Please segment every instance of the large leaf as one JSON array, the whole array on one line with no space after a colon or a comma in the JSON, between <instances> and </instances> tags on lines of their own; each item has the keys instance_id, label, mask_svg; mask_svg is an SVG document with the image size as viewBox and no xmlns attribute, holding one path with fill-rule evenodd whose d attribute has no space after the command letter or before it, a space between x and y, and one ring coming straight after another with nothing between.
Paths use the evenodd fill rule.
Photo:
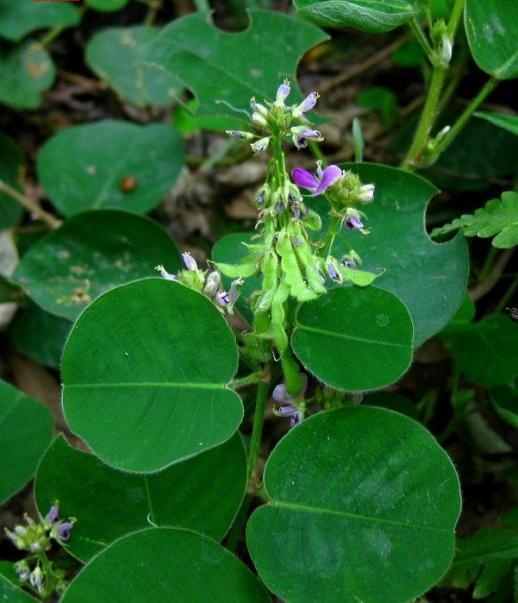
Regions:
<instances>
[{"instance_id":1,"label":"large leaf","mask_svg":"<svg viewBox=\"0 0 518 603\"><path fill-rule=\"evenodd\" d=\"M293 0L300 15L319 25L326 27L341 28L350 27L372 33L378 33L387 32L400 26L417 15L417 11L413 3L405 0Z\"/></svg>"},{"instance_id":2,"label":"large leaf","mask_svg":"<svg viewBox=\"0 0 518 603\"><path fill-rule=\"evenodd\" d=\"M63 437L58 437L47 451L38 468L35 486L36 503L42 516L46 514L54 500L60 500L61 515L77 517L72 538L67 543L68 550L74 555L84 561L121 536L151 525L180 527L194 530L220 540L228 530L241 503L246 485L246 458L243 444L239 435L235 435L226 443L194 458L173 466L158 474L149 476L131 475L114 470L101 463L95 456L80 451L67 444Z\"/></svg>"},{"instance_id":3,"label":"large leaf","mask_svg":"<svg viewBox=\"0 0 518 603\"><path fill-rule=\"evenodd\" d=\"M160 30L154 27L146 26L136 26L128 28L114 28L103 31L93 36L88 43L86 50L86 60L91 69L114 89L120 97L138 106L154 105L158 106L169 105L179 95L182 85L174 75L154 66L146 65L142 63L145 47L159 35Z\"/></svg>"},{"instance_id":4,"label":"large leaf","mask_svg":"<svg viewBox=\"0 0 518 603\"><path fill-rule=\"evenodd\" d=\"M165 230L158 224L143 216L120 210L103 209L89 211L73 216L58 229L39 240L26 252L16 270L12 280L22 286L31 298L48 312L72 320L96 297L107 290L135 279L155 275L154 267L162 263L175 272L181 265L180 257L175 245Z\"/></svg>"},{"instance_id":5,"label":"large leaf","mask_svg":"<svg viewBox=\"0 0 518 603\"><path fill-rule=\"evenodd\" d=\"M47 141L38 155L37 168L39 178L55 207L65 215L69 216L86 209L104 207L118 207L144 213L153 208L173 185L181 170L184 159L182 142L178 134L168 125L156 124L143 126L121 121L106 120L97 123L74 126L64 129Z\"/></svg>"},{"instance_id":6,"label":"large leaf","mask_svg":"<svg viewBox=\"0 0 518 603\"><path fill-rule=\"evenodd\" d=\"M40 43L33 41L28 41L19 45L0 49L0 102L15 108L24 109L35 109L42 103L42 93L51 87L55 76L55 67L49 54Z\"/></svg>"},{"instance_id":7,"label":"large leaf","mask_svg":"<svg viewBox=\"0 0 518 603\"><path fill-rule=\"evenodd\" d=\"M70 321L53 315L46 312L34 303L29 302L27 306L18 311L9 329L9 336L17 350L40 364L54 368L59 368L65 341L72 326Z\"/></svg>"},{"instance_id":8,"label":"large leaf","mask_svg":"<svg viewBox=\"0 0 518 603\"><path fill-rule=\"evenodd\" d=\"M133 603L206 603L265 603L269 600L267 593L247 567L220 545L209 538L189 531L169 528L156 528L136 532L117 541L96 557L77 575L62 597L62 603L98 603L102 601Z\"/></svg>"},{"instance_id":9,"label":"large leaf","mask_svg":"<svg viewBox=\"0 0 518 603\"><path fill-rule=\"evenodd\" d=\"M49 443L52 436L53 426L52 416L48 408L35 399L25 395L4 381L0 381L0 503L4 502L23 487L30 480L36 469L38 463Z\"/></svg>"},{"instance_id":10,"label":"large leaf","mask_svg":"<svg viewBox=\"0 0 518 603\"><path fill-rule=\"evenodd\" d=\"M281 598L294 603L325 601L329 603L364 601L371 603L399 603L413 599L430 588L447 570L454 555L454 530L461 506L459 481L451 461L426 429L413 420L388 410L369 407L349 407L319 414L305 421L280 441L267 462L263 485L270 502L253 512L247 528L247 544L256 568L266 585Z\"/></svg>"},{"instance_id":11,"label":"large leaf","mask_svg":"<svg viewBox=\"0 0 518 603\"><path fill-rule=\"evenodd\" d=\"M16 143L0 131L0 180L13 188L21 191L22 187L22 173L24 165L24 157L22 151ZM22 207L11 197L0 191L0 229L10 228L18 223L22 215L23 211Z\"/></svg>"},{"instance_id":12,"label":"large leaf","mask_svg":"<svg viewBox=\"0 0 518 603\"><path fill-rule=\"evenodd\" d=\"M422 178L398 169L372 164L345 164L343 169L349 169L358 174L364 183L375 183L375 201L362 209L368 217L367 224L372 232L366 237L356 231L342 230L336 239L333 251L334 255L346 254L352 246L363 259L363 269L378 274L381 268L386 270L376 281L376 285L397 295L405 304L410 312L414 326L414 346L418 346L445 326L461 304L465 294L468 272L468 257L466 243L461 236L445 243L436 244L428 236L424 227L424 215L429 200L437 191L434 186ZM314 208L325 213L328 205L322 199L316 199Z\"/></svg>"},{"instance_id":13,"label":"large leaf","mask_svg":"<svg viewBox=\"0 0 518 603\"><path fill-rule=\"evenodd\" d=\"M347 287L335 289L313 301L301 305L296 316L296 326L292 338L292 345L296 355L305 367L325 383L337 389L349 391L364 391L378 388L396 381L409 367L412 357L413 326L408 310L402 302L390 292L372 286L367 288Z\"/></svg>"},{"instance_id":14,"label":"large leaf","mask_svg":"<svg viewBox=\"0 0 518 603\"><path fill-rule=\"evenodd\" d=\"M513 385L518 375L518 327L508 316L501 314L493 314L478 322L459 326L454 330L448 330L442 337L447 347L461 371L473 382L486 387L493 387L499 385Z\"/></svg>"},{"instance_id":15,"label":"large leaf","mask_svg":"<svg viewBox=\"0 0 518 603\"><path fill-rule=\"evenodd\" d=\"M0 36L13 41L19 40L26 34L38 29L50 27L68 27L79 24L81 12L72 4L48 2L44 3L33 0L0 0Z\"/></svg>"},{"instance_id":16,"label":"large leaf","mask_svg":"<svg viewBox=\"0 0 518 603\"><path fill-rule=\"evenodd\" d=\"M460 229L465 236L477 236L483 238L493 237L492 246L499 248L511 248L518 244L518 193L512 191L502 192L501 199L490 199L484 207L478 209L472 214L465 214L442 227L437 228L432 232L433 236L442 235Z\"/></svg>"},{"instance_id":17,"label":"large leaf","mask_svg":"<svg viewBox=\"0 0 518 603\"><path fill-rule=\"evenodd\" d=\"M518 77L518 48L516 42L518 38L518 4L513 0L466 0L465 13L465 26L470 48L476 63L483 70L499 79L510 79Z\"/></svg>"},{"instance_id":18,"label":"large leaf","mask_svg":"<svg viewBox=\"0 0 518 603\"><path fill-rule=\"evenodd\" d=\"M243 122L243 117L228 107L227 103L239 109L248 109L251 97L272 99L281 80L286 76L295 80L298 61L306 50L328 38L321 30L296 18L270 11L252 10L250 14L250 25L245 31L234 33L223 32L212 24L209 13L198 12L173 21L150 46L147 60L179 77L199 100L199 114L226 116L230 123Z\"/></svg>"},{"instance_id":19,"label":"large leaf","mask_svg":"<svg viewBox=\"0 0 518 603\"><path fill-rule=\"evenodd\" d=\"M517 136L518 136L518 115L513 115L502 113L479 111L474 114L475 116L485 120Z\"/></svg>"},{"instance_id":20,"label":"large leaf","mask_svg":"<svg viewBox=\"0 0 518 603\"><path fill-rule=\"evenodd\" d=\"M63 394L63 409L70 428L83 438L100 458L110 465L120 469L138 472L154 472L214 447L228 440L238 428L243 415L243 407L237 394L225 387L236 372L238 355L234 336L220 313L206 297L180 284L151 277L112 290L99 297L81 314L72 331L65 348L62 364Z\"/></svg>"}]
</instances>

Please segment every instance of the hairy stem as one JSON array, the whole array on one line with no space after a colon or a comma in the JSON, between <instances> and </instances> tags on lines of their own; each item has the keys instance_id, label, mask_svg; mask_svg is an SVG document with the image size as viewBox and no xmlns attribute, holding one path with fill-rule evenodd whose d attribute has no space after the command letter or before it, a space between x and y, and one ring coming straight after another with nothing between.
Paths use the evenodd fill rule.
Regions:
<instances>
[{"instance_id":1,"label":"hairy stem","mask_svg":"<svg viewBox=\"0 0 518 603\"><path fill-rule=\"evenodd\" d=\"M250 478L254 472L261 440L264 421L264 416L267 398L268 388L268 384L264 382L259 382L257 386L256 400L250 444L247 466L248 470L248 478Z\"/></svg>"},{"instance_id":2,"label":"hairy stem","mask_svg":"<svg viewBox=\"0 0 518 603\"><path fill-rule=\"evenodd\" d=\"M29 198L25 196L2 180L0 180L0 190L16 201L27 210L42 220L49 228L54 229L58 228L61 224L61 221L56 218L51 214L42 209L42 208Z\"/></svg>"}]
</instances>

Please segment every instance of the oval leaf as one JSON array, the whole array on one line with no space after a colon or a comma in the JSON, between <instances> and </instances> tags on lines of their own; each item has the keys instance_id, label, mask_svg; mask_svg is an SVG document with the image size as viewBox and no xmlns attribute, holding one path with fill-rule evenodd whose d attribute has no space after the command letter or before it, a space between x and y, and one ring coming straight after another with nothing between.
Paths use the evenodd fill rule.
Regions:
<instances>
[{"instance_id":1,"label":"oval leaf","mask_svg":"<svg viewBox=\"0 0 518 603\"><path fill-rule=\"evenodd\" d=\"M121 121L106 120L92 124L79 125L64 129L45 143L38 156L37 166L38 176L54 206L63 214L69 216L86 209L104 207L118 207L144 213L155 207L177 179L183 164L184 156L181 138L170 126L158 124L143 126Z\"/></svg>"},{"instance_id":2,"label":"oval leaf","mask_svg":"<svg viewBox=\"0 0 518 603\"><path fill-rule=\"evenodd\" d=\"M149 476L131 475L109 468L92 455L78 450L69 445L62 436L57 438L47 451L38 468L35 485L35 498L41 516L45 515L55 500L60 500L60 512L63 517L77 517L72 536L66 544L68 550L82 561L87 560L118 538L129 533L150 526L172 526L191 529L220 540L228 530L242 501L246 484L246 458L242 439L236 434L224 444L157 474Z\"/></svg>"},{"instance_id":3,"label":"oval leaf","mask_svg":"<svg viewBox=\"0 0 518 603\"><path fill-rule=\"evenodd\" d=\"M104 601L123 601L127 603L187 603L240 603L265 603L269 601L268 595L253 574L233 555L216 542L204 536L189 531L166 528L156 528L136 532L117 541L96 557L77 575L62 597L62 603L98 603L100 599Z\"/></svg>"},{"instance_id":4,"label":"oval leaf","mask_svg":"<svg viewBox=\"0 0 518 603\"><path fill-rule=\"evenodd\" d=\"M466 0L465 11L465 26L469 45L476 63L484 71L499 79L510 79L518 77L518 48L516 42L518 35L518 3L511 0Z\"/></svg>"},{"instance_id":5,"label":"oval leaf","mask_svg":"<svg viewBox=\"0 0 518 603\"><path fill-rule=\"evenodd\" d=\"M26 252L11 279L21 286L36 303L52 314L72 320L94 299L103 292L130 281L156 274L154 268L159 264L164 264L172 271L180 269L181 261L176 246L167 233L160 225L143 216L118 210L93 210L74 216L57 229L39 240Z\"/></svg>"},{"instance_id":6,"label":"oval leaf","mask_svg":"<svg viewBox=\"0 0 518 603\"><path fill-rule=\"evenodd\" d=\"M260 576L268 587L280 597L295 603L361 601L372 603L399 603L413 599L437 582L451 564L454 552L454 528L459 515L461 503L459 482L451 461L426 429L409 418L384 409L365 407L351 407L318 414L291 431L277 446L268 460L264 477L265 490L270 501L252 514L247 529L248 548Z\"/></svg>"},{"instance_id":7,"label":"oval leaf","mask_svg":"<svg viewBox=\"0 0 518 603\"><path fill-rule=\"evenodd\" d=\"M381 33L390 31L402 25L417 15L416 10L412 3L405 0L293 0L300 15L319 25L326 27L341 28L350 27L372 33Z\"/></svg>"},{"instance_id":8,"label":"oval leaf","mask_svg":"<svg viewBox=\"0 0 518 603\"><path fill-rule=\"evenodd\" d=\"M88 443L94 452L108 464L119 469L137 472L155 472L214 447L228 440L238 428L243 415L242 403L236 393L225 387L236 372L238 355L234 336L220 313L208 299L178 283L153 278L139 281L114 289L102 295L85 310L76 322L66 345L62 361L63 405L65 417L71 428Z\"/></svg>"},{"instance_id":9,"label":"oval leaf","mask_svg":"<svg viewBox=\"0 0 518 603\"><path fill-rule=\"evenodd\" d=\"M39 42L27 41L19 45L11 47L0 48L0 102L15 108L28 109L36 109L42 103L42 94L52 86L55 75L55 67L49 54ZM63 155L68 157L67 152Z\"/></svg>"},{"instance_id":10,"label":"oval leaf","mask_svg":"<svg viewBox=\"0 0 518 603\"><path fill-rule=\"evenodd\" d=\"M16 42L27 34L38 29L56 27L63 28L79 24L81 13L76 7L65 3L44 3L31 0L0 0L0 36Z\"/></svg>"},{"instance_id":11,"label":"oval leaf","mask_svg":"<svg viewBox=\"0 0 518 603\"><path fill-rule=\"evenodd\" d=\"M103 31L93 36L88 43L86 50L86 60L91 69L112 88L116 91L121 98L141 107L150 105L159 106L170 105L179 94L183 87L180 81L173 75L155 66L143 64L143 58L145 47L158 36L161 31L157 28L146 26L137 26L128 28L114 28Z\"/></svg>"},{"instance_id":12,"label":"oval leaf","mask_svg":"<svg viewBox=\"0 0 518 603\"><path fill-rule=\"evenodd\" d=\"M7 383L0 380L0 440L1 444L0 465L0 503L4 502L23 487L30 480L36 469L38 463L52 437L53 425L53 419L50 410L37 400L27 396Z\"/></svg>"},{"instance_id":13,"label":"oval leaf","mask_svg":"<svg viewBox=\"0 0 518 603\"><path fill-rule=\"evenodd\" d=\"M409 367L412 357L412 322L407 308L397 297L387 291L372 286L367 288L348 287L335 289L313 301L301 305L296 315L296 326L292 338L293 350L304 366L326 384L341 390L352 391L364 391L381 387L396 381Z\"/></svg>"},{"instance_id":14,"label":"oval leaf","mask_svg":"<svg viewBox=\"0 0 518 603\"><path fill-rule=\"evenodd\" d=\"M342 168L351 170L359 175L364 183L375 183L375 202L362 208L368 219L366 224L371 231L368 236L343 228L336 238L333 250L334 255L347 254L352 246L363 259L362 268L376 274L385 270L376 280L376 285L397 295L404 303L410 312L414 326L414 346L418 346L445 326L461 304L465 294L468 274L468 254L465 240L460 236L441 244L434 243L424 229L424 215L429 200L438 190L424 179L399 169L373 164L343 164ZM316 200L315 207L326 207L325 202Z\"/></svg>"},{"instance_id":15,"label":"oval leaf","mask_svg":"<svg viewBox=\"0 0 518 603\"><path fill-rule=\"evenodd\" d=\"M0 132L0 180L17 190L22 191L22 176L24 164L24 157L22 151L18 145L8 137ZM23 213L21 206L9 196L0 190L0 229L6 229L16 225L19 221Z\"/></svg>"}]
</instances>

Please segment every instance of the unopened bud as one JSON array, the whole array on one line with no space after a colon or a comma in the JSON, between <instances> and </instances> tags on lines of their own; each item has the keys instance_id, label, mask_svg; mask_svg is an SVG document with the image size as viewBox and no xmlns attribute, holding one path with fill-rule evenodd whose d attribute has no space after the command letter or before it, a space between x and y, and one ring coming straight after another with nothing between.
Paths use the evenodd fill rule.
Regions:
<instances>
[{"instance_id":1,"label":"unopened bud","mask_svg":"<svg viewBox=\"0 0 518 603\"><path fill-rule=\"evenodd\" d=\"M262 127L266 127L267 125L267 121L265 117L259 113L258 112L254 112L251 118L253 123L257 125Z\"/></svg>"},{"instance_id":2,"label":"unopened bud","mask_svg":"<svg viewBox=\"0 0 518 603\"><path fill-rule=\"evenodd\" d=\"M210 297L212 297L216 294L220 287L221 283L221 277L218 271L213 271L208 274L206 280L204 290L204 294Z\"/></svg>"},{"instance_id":3,"label":"unopened bud","mask_svg":"<svg viewBox=\"0 0 518 603\"><path fill-rule=\"evenodd\" d=\"M251 133L246 131L234 130L227 130L225 131L228 136L232 138L236 138L247 141L249 140L253 140L255 137L255 135Z\"/></svg>"},{"instance_id":4,"label":"unopened bud","mask_svg":"<svg viewBox=\"0 0 518 603\"><path fill-rule=\"evenodd\" d=\"M258 140L250 145L252 149L255 153L260 153L264 151L268 146L270 141L270 137L265 137Z\"/></svg>"}]
</instances>

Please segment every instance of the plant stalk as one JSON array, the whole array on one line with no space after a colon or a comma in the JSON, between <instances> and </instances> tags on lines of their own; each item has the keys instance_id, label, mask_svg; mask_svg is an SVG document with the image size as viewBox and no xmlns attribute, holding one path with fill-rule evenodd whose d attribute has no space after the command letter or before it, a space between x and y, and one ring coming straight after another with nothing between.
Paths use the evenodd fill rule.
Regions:
<instances>
[{"instance_id":1,"label":"plant stalk","mask_svg":"<svg viewBox=\"0 0 518 603\"><path fill-rule=\"evenodd\" d=\"M51 229L56 229L61 225L61 221L56 218L51 214L47 212L29 198L25 196L2 180L0 180L0 190L16 201L31 213L35 215L39 218Z\"/></svg>"},{"instance_id":2,"label":"plant stalk","mask_svg":"<svg viewBox=\"0 0 518 603\"><path fill-rule=\"evenodd\" d=\"M264 382L259 382L257 386L256 399L256 404L254 414L247 467L248 478L250 479L254 471L256 463L261 440L264 421L264 417L268 390L268 384Z\"/></svg>"}]
</instances>

